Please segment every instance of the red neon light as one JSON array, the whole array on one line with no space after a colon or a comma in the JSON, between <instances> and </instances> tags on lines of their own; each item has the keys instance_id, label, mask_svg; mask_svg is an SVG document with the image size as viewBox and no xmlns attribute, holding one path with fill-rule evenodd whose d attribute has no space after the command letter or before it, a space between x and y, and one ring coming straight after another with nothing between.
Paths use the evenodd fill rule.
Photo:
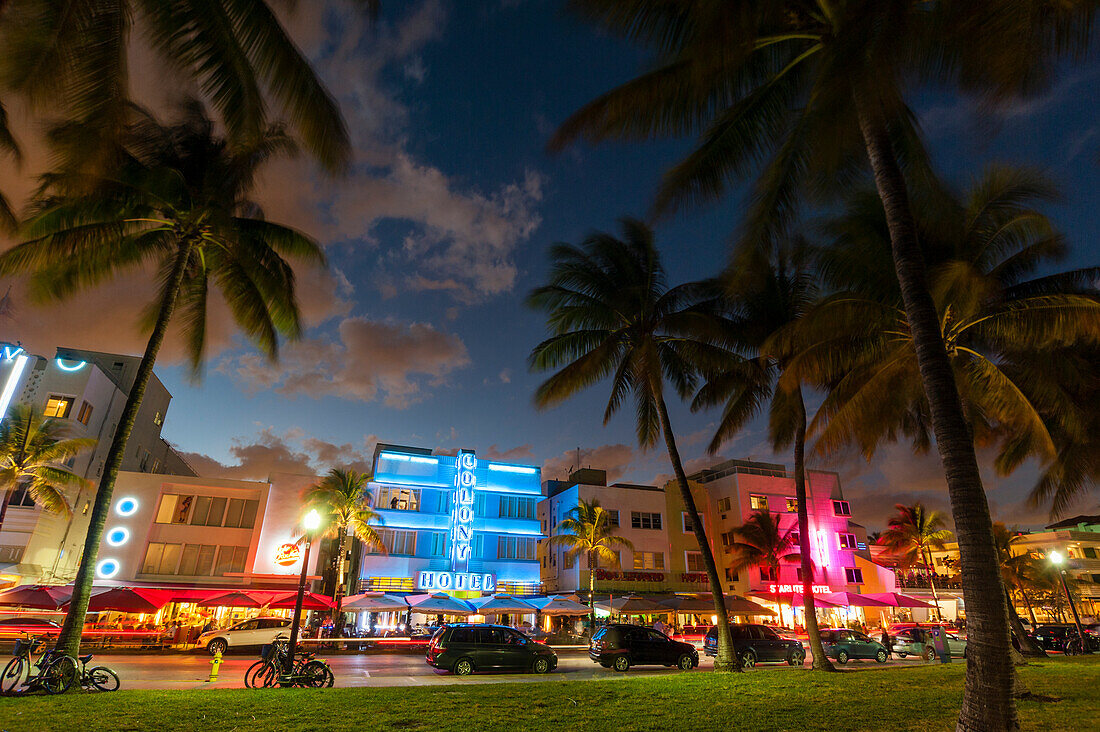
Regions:
<instances>
[{"instance_id":1,"label":"red neon light","mask_svg":"<svg viewBox=\"0 0 1100 732\"><path fill-rule=\"evenodd\" d=\"M801 594L803 588L801 584L771 584L768 591L773 594L788 594L790 593ZM828 594L832 592L831 587L826 585L812 585L812 594Z\"/></svg>"}]
</instances>

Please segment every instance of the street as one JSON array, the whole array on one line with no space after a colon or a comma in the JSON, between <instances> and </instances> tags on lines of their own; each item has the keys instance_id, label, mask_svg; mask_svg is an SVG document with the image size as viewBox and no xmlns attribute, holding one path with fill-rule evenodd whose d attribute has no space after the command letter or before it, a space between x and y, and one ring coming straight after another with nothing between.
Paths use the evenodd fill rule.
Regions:
<instances>
[{"instance_id":1,"label":"street","mask_svg":"<svg viewBox=\"0 0 1100 732\"><path fill-rule=\"evenodd\" d=\"M557 670L545 676L523 673L479 673L463 678L429 667L420 654L318 655L328 661L334 673L337 687L421 686L478 683L533 682L557 679L620 679L643 675L677 674L683 672L656 666L635 667L621 675L591 662L582 649L561 649ZM222 659L217 682L207 682L211 667L211 657L203 653L190 654L96 655L89 666L104 665L116 671L122 680L122 689L199 689L243 687L244 671L259 658L251 654L229 654ZM893 659L884 666L870 660L851 661L843 668L855 670L921 666L923 661L911 657L904 660ZM760 664L751 673L771 673L792 671L786 664ZM714 662L701 654L699 671L710 671Z\"/></svg>"}]
</instances>

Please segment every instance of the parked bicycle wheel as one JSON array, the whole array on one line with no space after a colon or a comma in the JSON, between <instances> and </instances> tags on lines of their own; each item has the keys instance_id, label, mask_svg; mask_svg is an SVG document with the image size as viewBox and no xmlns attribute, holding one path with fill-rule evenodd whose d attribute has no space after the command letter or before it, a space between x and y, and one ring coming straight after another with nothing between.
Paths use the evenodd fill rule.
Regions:
<instances>
[{"instance_id":1,"label":"parked bicycle wheel","mask_svg":"<svg viewBox=\"0 0 1100 732\"><path fill-rule=\"evenodd\" d=\"M14 694L26 679L29 669L29 663L22 657L11 658L0 674L0 693L7 695Z\"/></svg>"},{"instance_id":2,"label":"parked bicycle wheel","mask_svg":"<svg viewBox=\"0 0 1100 732\"><path fill-rule=\"evenodd\" d=\"M332 687L334 683L334 676L327 664L320 661L314 660L305 664L301 672L302 685L313 688L317 688Z\"/></svg>"},{"instance_id":3,"label":"parked bicycle wheel","mask_svg":"<svg viewBox=\"0 0 1100 732\"><path fill-rule=\"evenodd\" d=\"M42 686L48 694L56 694L65 693L78 678L77 661L69 656L59 656L50 662L39 678Z\"/></svg>"},{"instance_id":4,"label":"parked bicycle wheel","mask_svg":"<svg viewBox=\"0 0 1100 732\"><path fill-rule=\"evenodd\" d=\"M117 674L113 670L100 666L93 668L87 672L87 677L93 687L100 691L107 692L116 691L120 686L120 680Z\"/></svg>"},{"instance_id":5,"label":"parked bicycle wheel","mask_svg":"<svg viewBox=\"0 0 1100 732\"><path fill-rule=\"evenodd\" d=\"M246 670L244 677L246 688L255 688L254 677L268 664L262 660L254 663Z\"/></svg>"}]
</instances>

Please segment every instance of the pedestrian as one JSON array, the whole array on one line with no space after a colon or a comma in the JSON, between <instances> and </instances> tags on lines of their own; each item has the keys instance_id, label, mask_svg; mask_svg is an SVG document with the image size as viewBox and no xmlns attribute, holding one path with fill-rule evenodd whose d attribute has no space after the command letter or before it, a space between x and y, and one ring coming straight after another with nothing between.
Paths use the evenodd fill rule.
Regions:
<instances>
[{"instance_id":1,"label":"pedestrian","mask_svg":"<svg viewBox=\"0 0 1100 732\"><path fill-rule=\"evenodd\" d=\"M892 639L889 633L887 626L884 624L882 628L882 634L881 632L880 643L886 648L887 659L892 656Z\"/></svg>"}]
</instances>

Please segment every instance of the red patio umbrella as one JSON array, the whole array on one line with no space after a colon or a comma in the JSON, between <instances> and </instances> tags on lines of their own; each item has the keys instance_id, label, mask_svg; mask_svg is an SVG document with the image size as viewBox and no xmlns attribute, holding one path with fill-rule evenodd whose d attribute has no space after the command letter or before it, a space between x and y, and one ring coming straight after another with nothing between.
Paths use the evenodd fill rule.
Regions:
<instances>
[{"instance_id":1,"label":"red patio umbrella","mask_svg":"<svg viewBox=\"0 0 1100 732\"><path fill-rule=\"evenodd\" d=\"M217 596L225 594L230 591L223 589L206 589L182 587L180 588L164 588L172 593L172 601L182 603L198 603Z\"/></svg>"},{"instance_id":2,"label":"red patio umbrella","mask_svg":"<svg viewBox=\"0 0 1100 732\"><path fill-rule=\"evenodd\" d=\"M824 600L842 606L869 607L885 607L890 606L889 603L876 599L870 595L865 595L843 591L826 594L823 597Z\"/></svg>"},{"instance_id":3,"label":"red patio umbrella","mask_svg":"<svg viewBox=\"0 0 1100 732\"><path fill-rule=\"evenodd\" d=\"M0 592L0 605L7 606L18 606L37 609L56 610L71 599L73 588L68 586L25 585Z\"/></svg>"},{"instance_id":4,"label":"red patio umbrella","mask_svg":"<svg viewBox=\"0 0 1100 732\"><path fill-rule=\"evenodd\" d=\"M97 594L91 597L88 607L88 611L114 611L132 613L155 613L166 604L172 600L171 592L164 590L151 588L129 587L118 587Z\"/></svg>"},{"instance_id":5,"label":"red patio umbrella","mask_svg":"<svg viewBox=\"0 0 1100 732\"><path fill-rule=\"evenodd\" d=\"M813 599L815 608L826 609L832 609L840 606L839 604L814 595ZM789 601L792 606L802 607L803 603L803 596L800 594L791 594L789 597Z\"/></svg>"},{"instance_id":6,"label":"red patio umbrella","mask_svg":"<svg viewBox=\"0 0 1100 732\"><path fill-rule=\"evenodd\" d=\"M202 600L197 603L199 607L231 607L258 608L266 606L273 598L275 593L269 592L247 591L230 591Z\"/></svg>"},{"instance_id":7,"label":"red patio umbrella","mask_svg":"<svg viewBox=\"0 0 1100 732\"><path fill-rule=\"evenodd\" d=\"M924 601L914 597L898 593L887 592L889 593L870 593L862 597L881 601L887 605L893 607L922 608L936 608L933 604Z\"/></svg>"},{"instance_id":8,"label":"red patio umbrella","mask_svg":"<svg viewBox=\"0 0 1100 732\"><path fill-rule=\"evenodd\" d=\"M334 608L334 604L331 598L316 593L306 592L303 596L302 610L326 610ZM294 609L296 602L297 592L289 592L275 597L266 607L273 609Z\"/></svg>"}]
</instances>

